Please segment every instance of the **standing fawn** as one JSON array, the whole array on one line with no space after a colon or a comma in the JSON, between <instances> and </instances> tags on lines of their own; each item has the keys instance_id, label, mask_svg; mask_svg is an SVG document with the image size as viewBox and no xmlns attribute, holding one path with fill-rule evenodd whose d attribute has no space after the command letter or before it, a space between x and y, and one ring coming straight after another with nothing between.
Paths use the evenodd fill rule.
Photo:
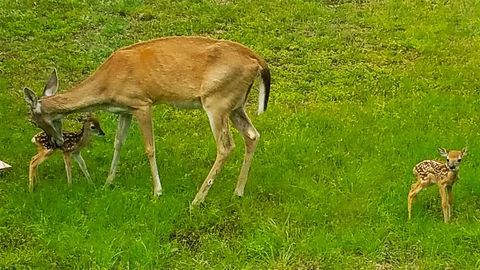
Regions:
<instances>
[{"instance_id":1,"label":"standing fawn","mask_svg":"<svg viewBox=\"0 0 480 270\"><path fill-rule=\"evenodd\" d=\"M439 152L441 156L446 158L447 163L443 163L432 160L426 160L419 163L414 167L413 172L417 180L417 182L412 185L408 195L408 218L411 219L412 203L413 201L421 190L431 185L436 184L438 185L442 201L442 208L445 224L450 220L452 212L452 188L458 177L458 171L462 158L467 155L467 148L464 148L460 151L448 151L443 148L438 148Z\"/></svg>"},{"instance_id":2,"label":"standing fawn","mask_svg":"<svg viewBox=\"0 0 480 270\"><path fill-rule=\"evenodd\" d=\"M81 150L88 144L92 134L100 136L104 136L105 134L101 128L98 120L92 116L88 116L83 119L83 124L82 129L78 132L63 132L64 143L62 147L60 147L51 142L51 138L44 132L39 133L32 138L32 142L37 146L38 153L31 159L29 170L29 189L32 193L35 183L38 178L37 171L38 166L57 150L62 151L67 175L68 186L72 185L71 168L72 164L71 159L72 157L77 162L83 173L90 183L93 183L87 169L85 162L81 155Z\"/></svg>"},{"instance_id":3,"label":"standing fawn","mask_svg":"<svg viewBox=\"0 0 480 270\"><path fill-rule=\"evenodd\" d=\"M236 42L199 37L166 37L135 44L116 51L90 76L68 91L57 94L58 80L55 70L44 88L43 96L39 97L30 89L24 88L26 102L30 107L33 121L50 136L57 146L63 144L61 119L66 115L77 112L101 110L105 110L119 115L112 162L106 185L111 185L115 177L121 151L133 118L137 120L143 138L145 151L149 161L153 183L153 193L157 197L163 193L157 166L152 113L153 106L160 103L175 105L181 107L203 108L208 117L217 148L216 158L191 205L197 205L203 202L234 146L229 126L230 121L243 137L245 149L243 161L235 190L236 196L243 196L248 174L260 135L251 122L245 110L245 106L254 81L259 80L258 114L262 113L266 110L269 97L271 76L268 65L264 59L247 47Z\"/></svg>"}]
</instances>

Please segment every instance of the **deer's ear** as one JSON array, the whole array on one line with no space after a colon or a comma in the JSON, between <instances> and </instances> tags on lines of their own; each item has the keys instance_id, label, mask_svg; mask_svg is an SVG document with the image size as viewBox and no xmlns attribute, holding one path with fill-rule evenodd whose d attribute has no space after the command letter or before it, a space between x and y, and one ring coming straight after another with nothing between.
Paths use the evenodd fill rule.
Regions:
<instances>
[{"instance_id":1,"label":"deer's ear","mask_svg":"<svg viewBox=\"0 0 480 270\"><path fill-rule=\"evenodd\" d=\"M57 73L56 69L54 69L51 75L44 88L43 95L46 96L50 96L55 95L58 89L58 80Z\"/></svg>"},{"instance_id":2,"label":"deer's ear","mask_svg":"<svg viewBox=\"0 0 480 270\"><path fill-rule=\"evenodd\" d=\"M446 158L447 156L448 158L448 151L444 148L438 148L439 153L441 156Z\"/></svg>"},{"instance_id":3,"label":"deer's ear","mask_svg":"<svg viewBox=\"0 0 480 270\"><path fill-rule=\"evenodd\" d=\"M24 96L25 100L29 106L33 109L37 107L38 99L35 93L30 89L26 87L22 90L24 90Z\"/></svg>"},{"instance_id":4,"label":"deer's ear","mask_svg":"<svg viewBox=\"0 0 480 270\"><path fill-rule=\"evenodd\" d=\"M464 147L462 150L462 157L466 156L468 154L468 150L467 147Z\"/></svg>"}]
</instances>

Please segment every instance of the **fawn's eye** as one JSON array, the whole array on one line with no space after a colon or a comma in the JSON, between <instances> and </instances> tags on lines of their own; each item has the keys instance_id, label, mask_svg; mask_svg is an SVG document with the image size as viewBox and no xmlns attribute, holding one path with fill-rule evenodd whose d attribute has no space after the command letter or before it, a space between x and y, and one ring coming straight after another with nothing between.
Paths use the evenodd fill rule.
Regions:
<instances>
[{"instance_id":1,"label":"fawn's eye","mask_svg":"<svg viewBox=\"0 0 480 270\"><path fill-rule=\"evenodd\" d=\"M447 162L451 162L450 161L447 157Z\"/></svg>"},{"instance_id":2,"label":"fawn's eye","mask_svg":"<svg viewBox=\"0 0 480 270\"><path fill-rule=\"evenodd\" d=\"M458 159L458 162L461 162L461 159Z\"/></svg>"},{"instance_id":3,"label":"fawn's eye","mask_svg":"<svg viewBox=\"0 0 480 270\"><path fill-rule=\"evenodd\" d=\"M92 130L96 129L95 125L91 125L90 127Z\"/></svg>"}]
</instances>

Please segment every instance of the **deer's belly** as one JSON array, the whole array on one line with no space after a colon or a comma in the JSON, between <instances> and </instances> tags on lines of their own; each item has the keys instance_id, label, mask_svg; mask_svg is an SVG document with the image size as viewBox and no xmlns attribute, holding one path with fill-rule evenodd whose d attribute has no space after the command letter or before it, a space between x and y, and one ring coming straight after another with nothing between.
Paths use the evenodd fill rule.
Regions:
<instances>
[{"instance_id":1,"label":"deer's belly","mask_svg":"<svg viewBox=\"0 0 480 270\"><path fill-rule=\"evenodd\" d=\"M123 107L115 106L109 106L105 107L105 110L109 111L109 112L118 114L125 113L130 113L130 112L127 108Z\"/></svg>"},{"instance_id":2,"label":"deer's belly","mask_svg":"<svg viewBox=\"0 0 480 270\"><path fill-rule=\"evenodd\" d=\"M165 103L168 104L177 108L184 109L199 109L202 107L201 103L199 99L194 99L196 100L175 101L169 101Z\"/></svg>"}]
</instances>

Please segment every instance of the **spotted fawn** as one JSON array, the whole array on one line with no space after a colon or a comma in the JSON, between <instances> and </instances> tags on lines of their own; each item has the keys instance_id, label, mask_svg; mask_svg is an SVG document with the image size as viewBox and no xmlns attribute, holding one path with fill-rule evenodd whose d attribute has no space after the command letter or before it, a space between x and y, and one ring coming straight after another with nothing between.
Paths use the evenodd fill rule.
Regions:
<instances>
[{"instance_id":1,"label":"spotted fawn","mask_svg":"<svg viewBox=\"0 0 480 270\"><path fill-rule=\"evenodd\" d=\"M105 132L101 129L99 121L95 118L89 115L83 119L83 125L81 130L77 132L63 132L64 143L62 147L59 147L55 145L47 134L43 132L39 133L32 138L32 143L36 145L38 153L31 158L29 169L29 190L32 192L38 178L37 171L38 166L57 150L62 151L64 160L68 184L70 187L72 183L71 168L72 166L71 157L77 162L83 173L90 183L93 183L87 169L85 162L81 155L81 150L88 145L91 135L104 136Z\"/></svg>"},{"instance_id":2,"label":"spotted fawn","mask_svg":"<svg viewBox=\"0 0 480 270\"><path fill-rule=\"evenodd\" d=\"M464 148L460 151L453 150L448 151L443 148L438 148L439 152L441 156L446 158L446 163L444 163L432 160L425 160L417 164L413 169L413 173L418 181L412 185L408 195L408 218L411 219L412 204L418 193L423 189L434 184L438 185L442 201L442 208L445 224L450 220L452 212L452 189L454 184L458 178L458 172L462 158L467 155L467 148Z\"/></svg>"}]
</instances>

